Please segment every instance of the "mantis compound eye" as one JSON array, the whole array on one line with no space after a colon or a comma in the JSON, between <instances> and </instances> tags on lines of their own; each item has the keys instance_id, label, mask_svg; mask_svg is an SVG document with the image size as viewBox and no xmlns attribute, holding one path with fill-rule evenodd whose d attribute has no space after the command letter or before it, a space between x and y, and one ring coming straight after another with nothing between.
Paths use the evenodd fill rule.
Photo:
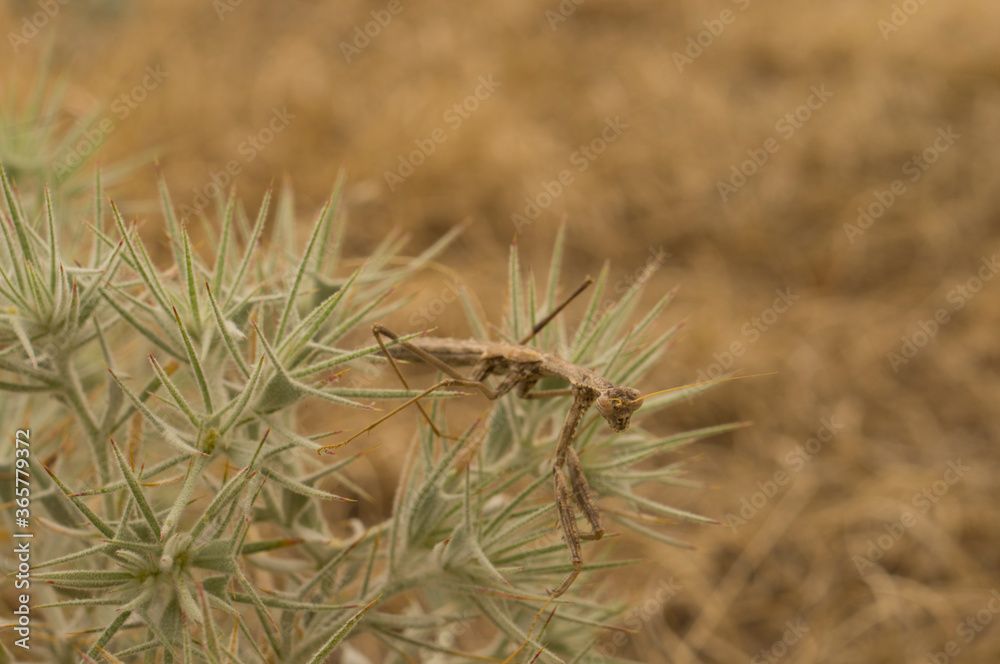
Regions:
<instances>
[{"instance_id":1,"label":"mantis compound eye","mask_svg":"<svg viewBox=\"0 0 1000 664\"><path fill-rule=\"evenodd\" d=\"M628 387L613 387L600 394L595 405L597 410L605 419L614 431L619 432L625 431L629 426L632 413L642 405L642 400L638 391Z\"/></svg>"}]
</instances>

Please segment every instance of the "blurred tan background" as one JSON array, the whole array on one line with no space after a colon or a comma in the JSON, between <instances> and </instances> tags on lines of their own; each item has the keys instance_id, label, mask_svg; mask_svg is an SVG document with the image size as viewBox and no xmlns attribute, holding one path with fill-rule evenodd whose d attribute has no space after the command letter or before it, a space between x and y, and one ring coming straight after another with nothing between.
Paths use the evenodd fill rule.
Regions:
<instances>
[{"instance_id":1,"label":"blurred tan background","mask_svg":"<svg viewBox=\"0 0 1000 664\"><path fill-rule=\"evenodd\" d=\"M414 254L465 218L474 222L441 259L473 286L493 321L501 320L508 245L517 230L524 263L543 275L559 219L570 219L566 288L611 259L611 284L629 282L660 247L670 255L648 283L647 302L680 285L663 325L688 318L682 339L641 390L666 389L727 369L778 374L724 385L646 425L664 431L748 419L754 426L691 447L691 476L712 482L711 491L677 490L662 499L727 522L724 526L675 529L701 549L694 553L631 540L619 542L618 555L646 557L647 566L592 579L594 596L625 600L631 637L604 642L595 654L655 662L1000 662L1000 458L995 451L1000 435L1000 281L993 257L1000 253L1000 4L976 0L880 2L573 0L541 2L255 2L231 0L133 3L81 0L61 4L19 0L2 9L4 95L25 88L54 39L54 71L72 76L66 114L84 115L103 102L113 130L102 139L102 163L156 147L176 202L194 208L213 180L231 179L252 211L270 180L292 179L303 218L311 218L342 166L347 171L348 253L360 257L394 227L411 233ZM116 197L151 198L156 182L150 167L114 187ZM434 272L416 301L390 322L403 328L448 282ZM450 335L468 333L454 304L434 322ZM145 232L161 220L152 206Z\"/></svg>"}]
</instances>

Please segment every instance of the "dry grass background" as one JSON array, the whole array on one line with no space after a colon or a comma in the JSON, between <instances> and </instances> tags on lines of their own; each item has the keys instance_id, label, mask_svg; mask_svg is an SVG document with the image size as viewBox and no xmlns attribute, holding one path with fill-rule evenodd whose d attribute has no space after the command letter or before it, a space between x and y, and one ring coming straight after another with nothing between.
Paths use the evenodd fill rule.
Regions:
<instances>
[{"instance_id":1,"label":"dry grass background","mask_svg":"<svg viewBox=\"0 0 1000 664\"><path fill-rule=\"evenodd\" d=\"M527 263L544 272L556 225L565 214L571 226L567 288L610 258L612 283L636 272L660 245L671 255L651 278L649 298L680 284L666 322L688 317L686 333L644 390L691 382L735 341L746 349L734 365L745 372L778 371L778 375L725 385L647 425L666 431L745 418L755 426L698 445L691 475L714 483L708 492L677 490L668 500L723 520L783 469L791 479L740 527L684 529L697 553L621 540L615 555L642 555L649 563L618 575L588 578L595 596L625 601L635 634L625 643L609 640L600 651L650 662L1000 662L1000 635L988 602L1000 583L1000 491L998 487L1000 278L967 299L952 292L1000 250L1000 41L1000 5L973 0L927 1L886 40L877 25L894 11L891 0L819 3L586 0L552 30L544 12L558 10L558 2L409 2L349 64L339 48L384 2L231 3L221 18L209 0L137 3L73 0L14 56L5 42L4 76L29 81L48 39L55 38L55 68L73 75L68 112L80 114L133 88L153 65L170 75L126 117L115 119L102 161L157 146L175 198L186 203L231 159L242 167L235 184L253 209L270 179L290 175L304 214L311 215L343 165L348 173L349 249L358 256L397 226L412 233L415 250L467 217L475 222L442 259L474 287L493 321L502 315L506 250L515 230L510 217L570 163L571 154L598 134L608 117L629 126L517 239ZM771 136L781 149L724 203L716 184ZM899 177L907 187L886 213L852 243L842 227ZM383 174L438 128L448 137L410 178L390 191ZM736 18L680 73L672 55L727 8ZM961 137L914 183L900 169L948 127ZM897 372L888 357L942 308L951 319ZM275 107L296 116L252 162L237 150L241 140L265 127ZM834 95L786 140L774 124L806 101L813 85ZM445 120L445 111L473 92L481 75L501 83L457 129ZM856 560L908 510L916 517L876 563L859 574ZM754 341L742 331L787 289L799 299ZM825 418L841 427L806 464L793 464L786 455L818 432ZM431 272L414 302L389 323L405 329L410 316L446 287L446 279ZM5 36L39 5L24 0L5 4L0 25ZM118 197L149 196L155 179L148 168L115 189ZM434 322L450 334L465 334L459 309L452 305ZM809 630L787 649L778 645L790 621ZM980 631L957 631L976 614L992 621ZM940 491L924 514L913 494ZM662 603L656 593L671 578L679 591ZM952 486L949 460L969 467ZM371 474L391 473L395 448Z\"/></svg>"}]
</instances>

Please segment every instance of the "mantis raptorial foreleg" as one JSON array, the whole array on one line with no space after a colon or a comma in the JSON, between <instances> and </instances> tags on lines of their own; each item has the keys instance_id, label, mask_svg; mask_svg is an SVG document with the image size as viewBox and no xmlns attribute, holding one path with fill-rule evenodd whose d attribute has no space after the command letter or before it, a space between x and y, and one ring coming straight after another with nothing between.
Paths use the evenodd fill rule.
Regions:
<instances>
[{"instance_id":1,"label":"mantis raptorial foreleg","mask_svg":"<svg viewBox=\"0 0 1000 664\"><path fill-rule=\"evenodd\" d=\"M596 507L593 502L588 484L578 457L571 446L579 425L586 411L597 398L585 390L573 388L573 401L560 433L552 469L557 506L564 537L570 550L573 569L558 587L549 591L551 595L557 597L564 593L578 576L582 568L582 558L580 554L580 538L568 486L563 475L562 467L569 463L569 473L574 495L591 525L592 532L587 539L600 539L604 533Z\"/></svg>"},{"instance_id":2,"label":"mantis raptorial foreleg","mask_svg":"<svg viewBox=\"0 0 1000 664\"><path fill-rule=\"evenodd\" d=\"M593 496L576 451L570 446L567 457L567 467L576 500L591 526L591 534L580 535L584 539L601 539L605 532L601 524L600 516L593 500Z\"/></svg>"}]
</instances>

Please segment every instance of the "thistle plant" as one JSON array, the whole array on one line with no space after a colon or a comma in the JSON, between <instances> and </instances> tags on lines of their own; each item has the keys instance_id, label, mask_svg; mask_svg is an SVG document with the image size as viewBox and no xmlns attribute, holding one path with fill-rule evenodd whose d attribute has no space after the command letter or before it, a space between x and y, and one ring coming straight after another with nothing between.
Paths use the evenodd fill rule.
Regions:
<instances>
[{"instance_id":1,"label":"thistle plant","mask_svg":"<svg viewBox=\"0 0 1000 664\"><path fill-rule=\"evenodd\" d=\"M333 456L316 454L336 432L304 432L300 405L323 404L335 429L339 413L419 394L382 379L347 385L345 370L388 366L376 343L346 342L406 303L393 290L428 265L462 229L456 228L415 258L403 257L403 239L392 234L361 262L341 257L346 223L340 207L341 177L300 247L293 194L286 186L273 216L269 189L252 219L230 193L218 229L198 252L161 176L159 189L170 255L162 267L95 178L88 243L63 244L70 224L46 190L22 198L1 165L3 246L0 252L0 422L6 431L30 428L33 649L50 662L333 662L348 648L354 661L429 661L580 661L624 608L595 599L601 570L636 563L590 544L582 582L556 601L544 592L571 569L550 488L551 457L568 398L535 402L505 395L454 438L441 438L423 423L406 442L406 460L390 515L382 522L330 521L328 503L369 498L344 471L368 450L344 446ZM668 544L682 544L653 524L664 519L711 520L659 503L639 488L645 483L691 487L678 465L648 465L654 456L739 425L726 425L662 436L643 429L641 421L707 387L695 386L649 397L629 432L614 435L597 417L584 421L575 444L607 520L616 526ZM619 384L637 384L666 351L679 326L654 335L657 319L672 297L665 295L632 324L642 287L633 288L611 307L601 306L610 268L604 265L582 322L570 334L567 320L558 319L530 342L595 369ZM552 307L561 285L562 227L544 286L523 277L516 245L510 250L508 312L498 334L516 340ZM442 392L428 395L430 416L441 431L455 428L447 403L470 397ZM486 339L490 328L465 292L460 297L474 335ZM260 250L268 223L275 226L270 250ZM14 454L5 446L3 469L13 475Z\"/></svg>"}]
</instances>

